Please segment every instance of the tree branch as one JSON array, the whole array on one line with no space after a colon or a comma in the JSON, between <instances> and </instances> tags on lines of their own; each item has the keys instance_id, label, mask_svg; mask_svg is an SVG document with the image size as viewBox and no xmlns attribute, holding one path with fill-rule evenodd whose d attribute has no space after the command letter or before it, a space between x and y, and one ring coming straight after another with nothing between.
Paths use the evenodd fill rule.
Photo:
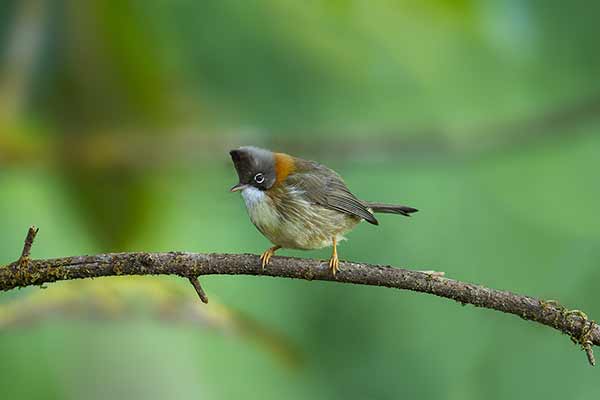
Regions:
<instances>
[{"instance_id":1,"label":"tree branch","mask_svg":"<svg viewBox=\"0 0 600 400\"><path fill-rule=\"evenodd\" d=\"M188 279L198 295L200 299L203 303L208 304L208 298L205 292L201 286L199 281L197 277L191 276L193 277L188 277Z\"/></svg>"},{"instance_id":2,"label":"tree branch","mask_svg":"<svg viewBox=\"0 0 600 400\"><path fill-rule=\"evenodd\" d=\"M29 259L31 251L32 246L39 229L34 226L31 226L28 231L24 244L24 245L21 256L19 260L21 264L25 263Z\"/></svg>"},{"instance_id":3,"label":"tree branch","mask_svg":"<svg viewBox=\"0 0 600 400\"><path fill-rule=\"evenodd\" d=\"M394 288L426 293L454 300L458 302L508 313L554 328L567 335L585 351L589 362L594 366L593 345L600 346L600 326L588 318L586 314L578 310L570 311L555 301L548 301L442 277L423 272L385 266L340 261L340 270L334 278L331 274L327 263L315 260L286 257L274 257L263 272L258 255L247 254L211 254L175 252L162 253L133 252L34 260L23 263L16 261L0 269L0 290L4 291L27 286L37 286L56 281L126 275L177 275L189 279L203 301L207 300L203 290L196 284L198 275L260 275L298 279L330 281Z\"/></svg>"}]
</instances>

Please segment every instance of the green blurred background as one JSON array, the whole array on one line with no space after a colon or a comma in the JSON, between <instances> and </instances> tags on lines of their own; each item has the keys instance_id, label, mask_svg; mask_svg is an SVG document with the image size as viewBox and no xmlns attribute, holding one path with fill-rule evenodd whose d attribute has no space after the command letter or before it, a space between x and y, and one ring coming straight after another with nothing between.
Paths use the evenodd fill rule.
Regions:
<instances>
[{"instance_id":1,"label":"green blurred background","mask_svg":"<svg viewBox=\"0 0 600 400\"><path fill-rule=\"evenodd\" d=\"M600 52L598 46L600 3L587 1L447 0L360 1L106 0L1 0L0 9L0 264L16 260L28 225L41 227L32 255L41 258L127 250L261 253L270 244L252 227L239 196L227 191L237 180L226 151L240 145L253 144L320 161L339 171L359 198L405 203L422 210L411 219L383 215L378 226L360 225L340 248L341 259L444 271L450 277L559 301L600 319L600 218L598 210L600 195ZM588 366L579 348L558 332L509 316L424 295L370 287L249 277L203 277L202 281L212 303L204 307L184 280L173 278L121 278L61 283L0 294L0 390L2 399L192 398L197 399L399 399L599 398L599 372ZM285 255L328 258L329 250L311 252L283 251Z\"/></svg>"}]
</instances>

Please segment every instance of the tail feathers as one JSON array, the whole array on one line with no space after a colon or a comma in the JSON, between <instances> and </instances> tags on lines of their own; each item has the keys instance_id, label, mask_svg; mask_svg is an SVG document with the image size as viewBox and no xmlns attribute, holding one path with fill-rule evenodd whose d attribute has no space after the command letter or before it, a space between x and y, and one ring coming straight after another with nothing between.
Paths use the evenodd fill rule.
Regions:
<instances>
[{"instance_id":1,"label":"tail feathers","mask_svg":"<svg viewBox=\"0 0 600 400\"><path fill-rule=\"evenodd\" d=\"M381 213L400 214L405 216L410 217L410 214L417 212L418 210L414 208L402 205L394 205L381 203L371 202L367 202L367 207L371 209L376 213Z\"/></svg>"}]
</instances>

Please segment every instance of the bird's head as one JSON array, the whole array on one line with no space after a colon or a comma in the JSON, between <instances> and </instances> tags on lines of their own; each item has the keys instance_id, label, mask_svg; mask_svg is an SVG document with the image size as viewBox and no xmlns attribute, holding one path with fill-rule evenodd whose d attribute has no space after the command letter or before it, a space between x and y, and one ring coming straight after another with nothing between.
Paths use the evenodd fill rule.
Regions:
<instances>
[{"instance_id":1,"label":"bird's head","mask_svg":"<svg viewBox=\"0 0 600 400\"><path fill-rule=\"evenodd\" d=\"M276 159L276 154L268 150L250 146L244 146L229 152L232 159L240 182L231 188L232 192L243 190L249 187L253 187L263 191L271 188L277 182Z\"/></svg>"}]
</instances>

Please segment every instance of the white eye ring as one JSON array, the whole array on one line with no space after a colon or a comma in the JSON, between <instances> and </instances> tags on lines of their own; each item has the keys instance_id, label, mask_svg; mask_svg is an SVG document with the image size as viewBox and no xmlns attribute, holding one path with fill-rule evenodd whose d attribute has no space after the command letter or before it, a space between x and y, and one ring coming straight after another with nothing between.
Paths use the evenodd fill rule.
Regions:
<instances>
[{"instance_id":1,"label":"white eye ring","mask_svg":"<svg viewBox=\"0 0 600 400\"><path fill-rule=\"evenodd\" d=\"M263 174L261 173L259 173L255 175L254 180L256 183L261 184L263 183L265 179Z\"/></svg>"}]
</instances>

